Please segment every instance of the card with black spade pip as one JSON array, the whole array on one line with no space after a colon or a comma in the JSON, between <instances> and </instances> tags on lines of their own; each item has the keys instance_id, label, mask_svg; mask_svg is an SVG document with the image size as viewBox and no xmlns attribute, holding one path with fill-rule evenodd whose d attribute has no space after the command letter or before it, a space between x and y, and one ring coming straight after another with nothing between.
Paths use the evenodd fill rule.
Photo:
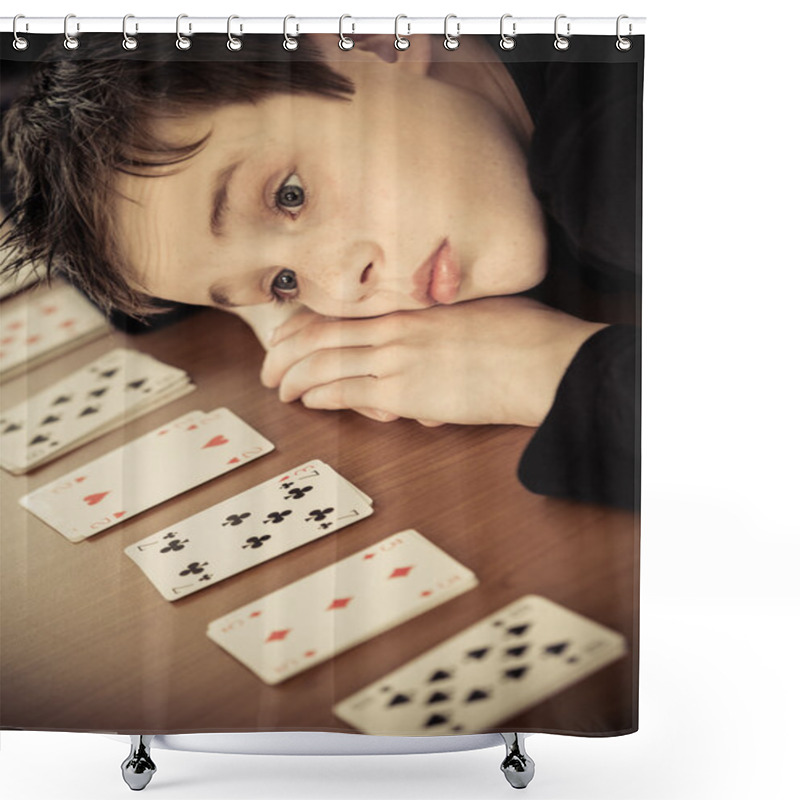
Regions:
<instances>
[{"instance_id":1,"label":"card with black spade pip","mask_svg":"<svg viewBox=\"0 0 800 800\"><path fill-rule=\"evenodd\" d=\"M0 415L0 466L15 474L21 474L65 454L113 429L195 389L184 370L167 365L148 355L131 349L117 348Z\"/></svg>"},{"instance_id":2,"label":"card with black spade pip","mask_svg":"<svg viewBox=\"0 0 800 800\"><path fill-rule=\"evenodd\" d=\"M586 677L626 654L626 642L622 635L543 597L527 594L338 703L333 708L335 715L363 733L378 735L450 735L482 733Z\"/></svg>"},{"instance_id":3,"label":"card with black spade pip","mask_svg":"<svg viewBox=\"0 0 800 800\"><path fill-rule=\"evenodd\" d=\"M126 547L125 552L142 570L166 600L173 601L213 585L229 577L368 517L374 511L367 497L323 461L315 460L290 470Z\"/></svg>"}]
</instances>

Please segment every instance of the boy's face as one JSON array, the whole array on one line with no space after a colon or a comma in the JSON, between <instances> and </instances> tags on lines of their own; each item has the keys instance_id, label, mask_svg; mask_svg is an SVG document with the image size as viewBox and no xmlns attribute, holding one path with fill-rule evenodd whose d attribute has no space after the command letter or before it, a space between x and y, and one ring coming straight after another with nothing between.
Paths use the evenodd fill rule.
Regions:
<instances>
[{"instance_id":1,"label":"boy's face","mask_svg":"<svg viewBox=\"0 0 800 800\"><path fill-rule=\"evenodd\" d=\"M251 305L274 301L276 294L330 317L363 317L521 291L537 284L545 274L545 237L541 210L530 189L525 154L493 101L430 76L427 63L401 53L393 64L364 54L359 60L330 47L339 37L321 37L336 70L353 80L357 89L349 101L306 95L276 95L251 105L237 104L157 123L156 131L179 143L194 141L212 131L206 146L171 175L149 178L120 175L115 220L122 252L146 292L168 300L203 305Z\"/></svg>"}]
</instances>

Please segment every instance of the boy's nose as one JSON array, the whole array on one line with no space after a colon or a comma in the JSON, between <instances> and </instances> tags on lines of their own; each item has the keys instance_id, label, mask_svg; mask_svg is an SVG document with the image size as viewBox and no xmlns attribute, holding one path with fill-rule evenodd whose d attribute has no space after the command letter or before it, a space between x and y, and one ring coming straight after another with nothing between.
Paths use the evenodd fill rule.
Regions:
<instances>
[{"instance_id":1,"label":"boy's nose","mask_svg":"<svg viewBox=\"0 0 800 800\"><path fill-rule=\"evenodd\" d=\"M378 281L378 273L375 260L371 260L366 263L355 263L349 267L328 270L322 287L328 294L331 300L343 304L357 304L367 300L376 292Z\"/></svg>"}]
</instances>

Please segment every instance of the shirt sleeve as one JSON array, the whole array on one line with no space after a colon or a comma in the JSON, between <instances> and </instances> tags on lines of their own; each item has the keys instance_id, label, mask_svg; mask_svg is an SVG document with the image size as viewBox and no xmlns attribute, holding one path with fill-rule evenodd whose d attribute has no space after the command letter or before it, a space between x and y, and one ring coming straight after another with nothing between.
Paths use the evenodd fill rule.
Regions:
<instances>
[{"instance_id":1,"label":"shirt sleeve","mask_svg":"<svg viewBox=\"0 0 800 800\"><path fill-rule=\"evenodd\" d=\"M518 467L518 479L531 492L634 510L638 510L640 499L640 394L641 332L637 326L619 324L601 329L584 342L570 364L559 386L552 408L526 447Z\"/></svg>"}]
</instances>

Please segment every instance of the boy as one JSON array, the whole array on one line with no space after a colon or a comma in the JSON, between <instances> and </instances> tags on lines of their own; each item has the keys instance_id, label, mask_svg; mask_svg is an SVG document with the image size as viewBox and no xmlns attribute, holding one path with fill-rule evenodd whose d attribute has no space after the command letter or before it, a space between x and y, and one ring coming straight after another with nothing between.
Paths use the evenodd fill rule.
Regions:
<instances>
[{"instance_id":1,"label":"boy","mask_svg":"<svg viewBox=\"0 0 800 800\"><path fill-rule=\"evenodd\" d=\"M152 309L149 298L229 309L249 322L267 349L261 380L285 401L299 399L309 408L353 409L375 419L413 418L427 425L501 423L541 426L520 462L519 479L533 491L631 507L638 507L637 331L631 327L587 321L524 296L569 258L616 277L635 270L635 170L620 168L628 141L613 149L608 126L592 139L596 152L552 124L553 85L573 77L527 81L533 70L515 76L486 37L463 37L457 51L446 51L437 37L414 35L410 49L397 51L392 36L358 36L355 50L342 53L335 35L305 34L297 57L283 53L270 36L277 77L258 73L253 39L232 59L187 67L173 52L168 66L120 57L118 37L87 38L84 58L111 57L92 73L89 62L63 55L5 120L4 145L17 171L17 203L8 240L32 257L57 258L69 277L99 304L137 315ZM600 98L583 97L566 121L577 119L596 101L630 105L631 82L609 83L604 76ZM580 157L557 156L566 141ZM534 117L550 107L551 119L534 124Z\"/></svg>"}]
</instances>

